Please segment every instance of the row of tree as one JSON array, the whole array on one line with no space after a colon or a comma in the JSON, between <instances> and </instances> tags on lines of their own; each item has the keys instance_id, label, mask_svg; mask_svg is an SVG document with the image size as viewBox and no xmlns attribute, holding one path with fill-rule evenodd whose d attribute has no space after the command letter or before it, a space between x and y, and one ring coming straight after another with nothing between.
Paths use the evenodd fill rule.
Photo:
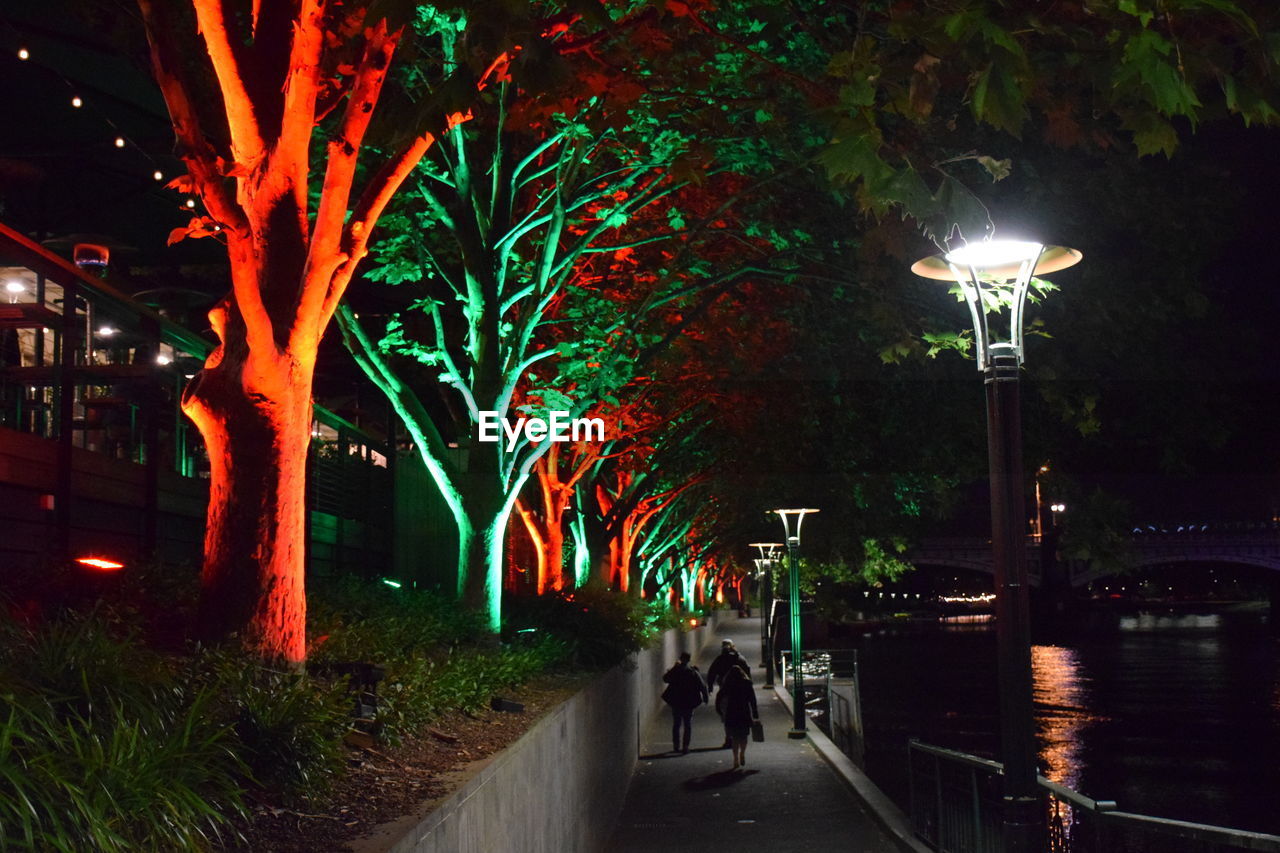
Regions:
<instances>
[{"instance_id":1,"label":"row of tree","mask_svg":"<svg viewBox=\"0 0 1280 853\"><path fill-rule=\"evenodd\" d=\"M745 525L725 497L745 472L729 450L760 429L761 402L740 379L763 375L795 345L815 294L843 305L849 338L889 362L923 349L965 348L967 342L884 270L898 266L916 228L939 244L990 235L991 219L979 196L1020 167L1027 134L1104 159L1174 152L1180 128L1228 114L1269 125L1278 49L1276 12L1268 2L1174 0L1062 3L1048 9L988 0L927 5L756 0L721 9L702 2L567 3L235 2L141 3L157 79L168 103L190 186L205 206L188 231L226 244L233 288L210 316L220 345L185 392L184 409L204 435L213 465L203 576L202 630L212 637L234 632L265 656L300 663L305 650L303 483L316 350L332 319L367 377L386 395L445 498L458 529L458 596L500 625L505 538L514 524L535 544L538 590L554 590L592 575L632 592L692 591L733 579L725 547ZM479 413L546 417L552 409L605 418L610 438L603 444L477 443ZM933 487L911 474L867 485L862 505L881 487L907 515Z\"/></svg>"}]
</instances>

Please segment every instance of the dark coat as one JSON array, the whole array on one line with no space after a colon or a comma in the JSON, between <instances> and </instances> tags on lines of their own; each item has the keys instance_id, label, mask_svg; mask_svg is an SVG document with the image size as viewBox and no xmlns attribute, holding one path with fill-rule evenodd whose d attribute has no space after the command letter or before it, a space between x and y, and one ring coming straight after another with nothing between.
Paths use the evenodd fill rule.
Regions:
<instances>
[{"instance_id":1,"label":"dark coat","mask_svg":"<svg viewBox=\"0 0 1280 853\"><path fill-rule=\"evenodd\" d=\"M707 674L707 683L713 690L718 683L722 683L731 666L738 666L750 679L750 666L735 649L728 649L721 652L713 662L710 667Z\"/></svg>"},{"instance_id":2,"label":"dark coat","mask_svg":"<svg viewBox=\"0 0 1280 853\"><path fill-rule=\"evenodd\" d=\"M745 729L750 727L754 719L758 718L758 710L754 688L751 682L746 680L738 680L724 684L717 696L716 709L722 716L726 729Z\"/></svg>"},{"instance_id":3,"label":"dark coat","mask_svg":"<svg viewBox=\"0 0 1280 853\"><path fill-rule=\"evenodd\" d=\"M696 666L677 663L663 675L663 681L669 685L662 694L663 700L673 707L680 709L691 709L708 701L708 691L701 675Z\"/></svg>"}]
</instances>

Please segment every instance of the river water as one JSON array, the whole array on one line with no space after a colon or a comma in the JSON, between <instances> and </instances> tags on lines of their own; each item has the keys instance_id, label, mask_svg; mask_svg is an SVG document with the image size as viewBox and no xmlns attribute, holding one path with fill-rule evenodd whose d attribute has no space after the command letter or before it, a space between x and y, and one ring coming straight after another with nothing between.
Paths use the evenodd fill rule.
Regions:
<instances>
[{"instance_id":1,"label":"river water","mask_svg":"<svg viewBox=\"0 0 1280 853\"><path fill-rule=\"evenodd\" d=\"M1095 799L1112 799L1122 810L1280 834L1280 640L1270 634L1262 609L1244 607L1209 610L1106 612L1082 615L1071 633L1032 648L1042 774ZM994 758L997 750L996 649L993 623L969 617L932 625L906 624L874 631L861 638L859 656L869 775L906 809L905 758L908 737Z\"/></svg>"}]
</instances>

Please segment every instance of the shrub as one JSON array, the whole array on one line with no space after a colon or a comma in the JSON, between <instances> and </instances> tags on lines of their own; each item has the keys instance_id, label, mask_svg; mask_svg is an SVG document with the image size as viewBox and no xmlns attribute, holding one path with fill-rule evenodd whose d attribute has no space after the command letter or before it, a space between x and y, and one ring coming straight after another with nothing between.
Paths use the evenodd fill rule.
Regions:
<instances>
[{"instance_id":1,"label":"shrub","mask_svg":"<svg viewBox=\"0 0 1280 853\"><path fill-rule=\"evenodd\" d=\"M376 735L393 741L422 727L441 714L454 709L470 711L486 705L496 692L526 680L565 658L565 645L550 637L508 648L475 643L473 639L485 636L479 615L459 609L452 599L433 593L365 584L346 583L329 586L318 595L319 605L312 610L312 632L316 635L311 658L313 665L365 661L378 664L386 673L380 684Z\"/></svg>"},{"instance_id":2,"label":"shrub","mask_svg":"<svg viewBox=\"0 0 1280 853\"><path fill-rule=\"evenodd\" d=\"M240 782L246 769L236 755L234 735L219 719L216 690L176 681L156 657L131 642L111 639L98 621L87 619L53 623L40 632L25 631L8 624L0 633L7 714L0 718L0 848L112 851L198 849L226 832L230 822L244 812Z\"/></svg>"},{"instance_id":3,"label":"shrub","mask_svg":"<svg viewBox=\"0 0 1280 853\"><path fill-rule=\"evenodd\" d=\"M529 628L556 638L568 647L575 663L581 667L602 669L618 664L631 654L643 648L655 633L654 623L661 605L653 605L635 597L597 584L589 584L580 588L534 598L518 599L512 603L508 621L509 637Z\"/></svg>"},{"instance_id":4,"label":"shrub","mask_svg":"<svg viewBox=\"0 0 1280 853\"><path fill-rule=\"evenodd\" d=\"M342 737L351 725L351 702L344 682L327 682L294 673L273 671L235 656L226 656L218 665L216 688L223 706L222 713L235 733L236 749L253 782L265 788L291 795L309 796L324 791L343 762Z\"/></svg>"}]
</instances>

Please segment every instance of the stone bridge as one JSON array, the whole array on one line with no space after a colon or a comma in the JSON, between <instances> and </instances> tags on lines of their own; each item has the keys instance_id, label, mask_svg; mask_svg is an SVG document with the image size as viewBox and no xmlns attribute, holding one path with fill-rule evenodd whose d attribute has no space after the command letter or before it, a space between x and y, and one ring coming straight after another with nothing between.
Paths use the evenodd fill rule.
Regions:
<instances>
[{"instance_id":1,"label":"stone bridge","mask_svg":"<svg viewBox=\"0 0 1280 853\"><path fill-rule=\"evenodd\" d=\"M1131 538L1129 569L1185 562L1230 564L1254 566L1280 572L1280 527L1272 526L1213 530L1205 526L1179 529L1135 528ZM934 538L922 540L903 556L906 561L916 566L944 567L991 574L993 569L990 539L981 538ZM1084 586L1116 571L1095 569L1086 561L1067 561L1059 566L1072 587ZM1040 586L1042 572L1042 543L1035 537L1029 536L1026 541L1028 572L1032 586Z\"/></svg>"}]
</instances>

